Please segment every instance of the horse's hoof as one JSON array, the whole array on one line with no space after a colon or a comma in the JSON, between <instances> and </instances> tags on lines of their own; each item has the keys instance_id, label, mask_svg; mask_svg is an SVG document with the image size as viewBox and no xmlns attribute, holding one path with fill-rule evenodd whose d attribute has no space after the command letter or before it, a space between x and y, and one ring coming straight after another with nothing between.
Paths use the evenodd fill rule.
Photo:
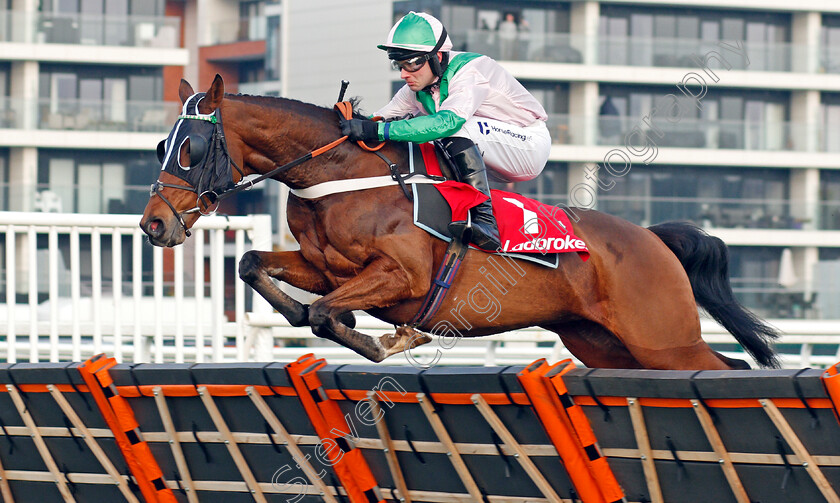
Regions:
<instances>
[{"instance_id":1,"label":"horse's hoof","mask_svg":"<svg viewBox=\"0 0 840 503\"><path fill-rule=\"evenodd\" d=\"M432 341L432 337L427 334L417 331L407 325L398 327L395 334L387 334L380 337L380 341L386 352L386 357L428 343Z\"/></svg>"},{"instance_id":2,"label":"horse's hoof","mask_svg":"<svg viewBox=\"0 0 840 503\"><path fill-rule=\"evenodd\" d=\"M407 349L411 349L429 343L434 339L431 336L425 333L417 331L407 326L402 326L397 328L397 335L401 335L404 337L408 337L411 344Z\"/></svg>"}]
</instances>

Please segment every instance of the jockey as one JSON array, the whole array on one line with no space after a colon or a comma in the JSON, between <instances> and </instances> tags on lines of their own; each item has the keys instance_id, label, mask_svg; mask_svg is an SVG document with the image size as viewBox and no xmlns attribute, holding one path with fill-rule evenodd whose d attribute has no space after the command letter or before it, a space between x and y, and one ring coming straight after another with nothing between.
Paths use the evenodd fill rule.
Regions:
<instances>
[{"instance_id":1,"label":"jockey","mask_svg":"<svg viewBox=\"0 0 840 503\"><path fill-rule=\"evenodd\" d=\"M451 51L452 44L441 22L428 14L410 12L393 26L385 43L377 47L385 51L405 83L388 104L374 114L394 121L376 122L366 119L342 120L341 131L352 140L375 141L391 140L420 143L441 139L454 164L459 181L466 183L488 196L488 200L471 210L473 243L484 250L496 250L500 247L498 228L492 213L487 168L494 179L507 182L528 181L539 175L548 159L551 141L546 124L547 115L541 104L509 73L491 58L479 54Z\"/></svg>"}]
</instances>

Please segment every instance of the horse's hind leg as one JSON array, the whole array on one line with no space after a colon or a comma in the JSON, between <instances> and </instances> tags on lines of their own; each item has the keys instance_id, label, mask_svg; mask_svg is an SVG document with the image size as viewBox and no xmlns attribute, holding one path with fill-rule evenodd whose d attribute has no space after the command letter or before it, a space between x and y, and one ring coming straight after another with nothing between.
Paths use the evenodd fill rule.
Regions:
<instances>
[{"instance_id":1,"label":"horse's hind leg","mask_svg":"<svg viewBox=\"0 0 840 503\"><path fill-rule=\"evenodd\" d=\"M690 346L661 348L655 349L636 346L627 346L609 330L600 324L586 320L581 320L555 325L547 325L542 327L558 334L567 349L588 367L599 368L629 368L674 369L750 369L749 364L741 360L731 359L714 351L702 340ZM680 365L684 362L688 362L688 366Z\"/></svg>"},{"instance_id":2,"label":"horse's hind leg","mask_svg":"<svg viewBox=\"0 0 840 503\"><path fill-rule=\"evenodd\" d=\"M422 285L420 281L410 281L407 272L391 258L379 258L367 266L363 271L340 287L314 302L309 309L309 321L313 331L317 336L329 339L350 349L372 361L379 362L391 355L431 341L430 337L407 327L402 327L393 335L385 335L377 338L363 334L342 323L340 318L343 314L353 310L366 310L391 306L403 300L413 297L412 284L418 290L424 291L428 289L428 284Z\"/></svg>"},{"instance_id":3,"label":"horse's hind leg","mask_svg":"<svg viewBox=\"0 0 840 503\"><path fill-rule=\"evenodd\" d=\"M735 366L731 365L721 355L710 348L703 340L698 338L698 342L694 345L656 349L630 346L629 349L644 366L651 369L686 370L731 370L735 368L743 368L739 365Z\"/></svg>"},{"instance_id":4,"label":"horse's hind leg","mask_svg":"<svg viewBox=\"0 0 840 503\"><path fill-rule=\"evenodd\" d=\"M247 251L239 262L239 274L241 278L270 303L272 307L285 316L291 325L297 327L309 325L309 317L308 306L293 299L278 288L271 278L276 279L312 293L323 294L327 292L327 282L323 275L303 258L299 251L273 252L255 251Z\"/></svg>"},{"instance_id":5,"label":"horse's hind leg","mask_svg":"<svg viewBox=\"0 0 840 503\"><path fill-rule=\"evenodd\" d=\"M714 352L716 357L718 358L731 368L734 370L750 370L751 368L750 364L746 361L738 359L730 358L723 355L718 352Z\"/></svg>"},{"instance_id":6,"label":"horse's hind leg","mask_svg":"<svg viewBox=\"0 0 840 503\"><path fill-rule=\"evenodd\" d=\"M558 334L566 348L587 367L596 368L644 368L623 344L608 330L601 325L588 320L579 320L555 325L545 325L541 327Z\"/></svg>"},{"instance_id":7,"label":"horse's hind leg","mask_svg":"<svg viewBox=\"0 0 840 503\"><path fill-rule=\"evenodd\" d=\"M694 319L687 322L674 316L670 318L649 316L643 319L631 318L634 324L627 323L620 329L616 328L615 333L620 334L620 339L637 361L646 368L669 370L729 370L733 368L722 356L713 350L701 337L699 319L693 306L680 310L673 304L671 309L661 308L670 313L685 312L687 317L693 313Z\"/></svg>"}]
</instances>

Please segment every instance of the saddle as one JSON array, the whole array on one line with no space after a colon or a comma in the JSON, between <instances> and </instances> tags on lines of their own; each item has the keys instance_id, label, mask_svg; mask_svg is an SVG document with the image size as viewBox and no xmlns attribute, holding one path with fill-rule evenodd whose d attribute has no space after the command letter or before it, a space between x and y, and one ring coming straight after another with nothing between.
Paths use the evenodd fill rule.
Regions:
<instances>
[{"instance_id":1,"label":"saddle","mask_svg":"<svg viewBox=\"0 0 840 503\"><path fill-rule=\"evenodd\" d=\"M502 244L501 253L556 269L559 263L559 253L576 252L585 262L590 254L585 243L574 235L572 225L568 217L562 209L541 203L516 193L491 189L493 209L499 228ZM432 185L411 185L414 207L414 223L436 237L448 242L458 235L460 228L456 223L467 222L470 208L484 201L485 196L470 186L451 179L454 169L449 164L444 150L432 143L418 144L409 144L409 175L445 176L447 181Z\"/></svg>"}]
</instances>

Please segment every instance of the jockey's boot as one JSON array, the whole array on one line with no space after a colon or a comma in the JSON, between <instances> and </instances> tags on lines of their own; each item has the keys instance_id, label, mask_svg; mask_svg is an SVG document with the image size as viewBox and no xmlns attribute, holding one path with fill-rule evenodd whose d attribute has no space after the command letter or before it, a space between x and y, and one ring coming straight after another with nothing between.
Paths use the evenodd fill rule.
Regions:
<instances>
[{"instance_id":1,"label":"jockey's boot","mask_svg":"<svg viewBox=\"0 0 840 503\"><path fill-rule=\"evenodd\" d=\"M497 224L492 212L492 204L490 198L490 190L484 162L478 147L469 138L457 137L453 137L444 139L443 144L457 173L458 181L468 184L489 197L488 199L470 210L472 231L471 242L483 250L495 251L501 247Z\"/></svg>"}]
</instances>

